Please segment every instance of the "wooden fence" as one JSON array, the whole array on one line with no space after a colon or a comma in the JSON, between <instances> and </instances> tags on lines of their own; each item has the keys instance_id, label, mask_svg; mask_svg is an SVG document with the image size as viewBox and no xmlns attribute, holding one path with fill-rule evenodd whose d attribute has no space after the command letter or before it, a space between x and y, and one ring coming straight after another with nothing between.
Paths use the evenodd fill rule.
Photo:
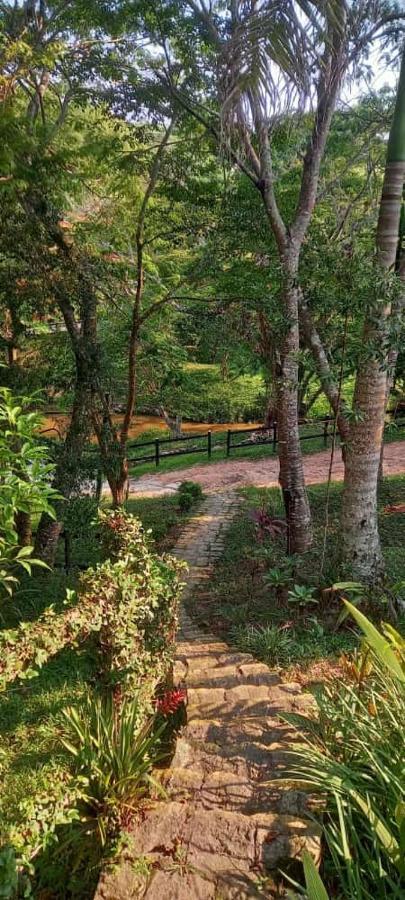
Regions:
<instances>
[{"instance_id":1,"label":"wooden fence","mask_svg":"<svg viewBox=\"0 0 405 900\"><path fill-rule=\"evenodd\" d=\"M187 434L174 438L165 437L141 442L128 442L128 462L133 466L154 462L156 467L168 458L194 454L206 454L210 460L214 451L223 451L228 459L234 450L241 448L248 450L254 447L268 445L276 452L278 441L277 421L270 428L254 427L239 429L229 429L224 432L213 432L209 430L201 434ZM301 442L321 439L323 448L327 448L333 433L333 416L302 421L299 426ZM97 480L97 494L101 493L102 475L99 458L94 466ZM405 427L405 419L393 419L393 423L387 425L385 431L392 428L394 422L397 429ZM99 453L97 445L92 445L88 448L90 455Z\"/></svg>"},{"instance_id":2,"label":"wooden fence","mask_svg":"<svg viewBox=\"0 0 405 900\"><path fill-rule=\"evenodd\" d=\"M257 427L233 430L229 429L225 432L218 432L218 436L225 438L219 441L215 438L215 433L210 430L202 434L190 434L175 438L160 438L142 443L133 443L129 444L128 461L132 464L140 464L154 461L157 468L163 459L177 456L207 453L207 459L211 459L213 451L225 450L226 456L230 457L233 450L240 448L248 449L264 445L270 445L274 453L277 447L278 439L277 422L273 422L271 428ZM333 434L333 417L327 417L304 421L300 423L300 441L317 440L321 439L326 449ZM133 455L133 451L137 451L153 447L153 452L140 455ZM395 428L405 427L405 420L395 420ZM392 428L391 422L386 428ZM241 439L243 435L250 436ZM174 444L176 449L170 449Z\"/></svg>"}]
</instances>

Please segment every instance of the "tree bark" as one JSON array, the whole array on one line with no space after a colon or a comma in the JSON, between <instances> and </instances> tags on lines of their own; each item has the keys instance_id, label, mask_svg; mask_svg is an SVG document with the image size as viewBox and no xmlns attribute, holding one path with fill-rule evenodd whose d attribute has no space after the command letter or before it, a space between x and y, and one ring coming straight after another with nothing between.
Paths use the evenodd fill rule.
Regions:
<instances>
[{"instance_id":1,"label":"tree bark","mask_svg":"<svg viewBox=\"0 0 405 900\"><path fill-rule=\"evenodd\" d=\"M399 239L396 264L396 270L400 283L400 289L392 304L392 309L391 318L394 343L391 347L388 353L387 388L386 395L385 412L387 412L391 392L394 386L397 361L399 353L399 342L402 330L403 316L405 308L405 248L403 245L405 237L405 191L404 189L400 221ZM381 447L380 460L378 478L382 482L384 471L384 441Z\"/></svg>"},{"instance_id":2,"label":"tree bark","mask_svg":"<svg viewBox=\"0 0 405 900\"><path fill-rule=\"evenodd\" d=\"M64 505L71 497L77 485L78 474L86 445L91 432L91 424L92 386L88 371L82 360L76 357L76 380L74 400L71 417L63 449L57 462L53 483L53 487L64 498L54 503L55 519L45 512L41 516L36 535L34 551L34 556L45 562L52 568L54 564L58 542L63 526Z\"/></svg>"},{"instance_id":3,"label":"tree bark","mask_svg":"<svg viewBox=\"0 0 405 900\"><path fill-rule=\"evenodd\" d=\"M19 509L15 516L15 524L18 537L18 542L19 546L30 546L32 541L32 523L30 514Z\"/></svg>"},{"instance_id":4,"label":"tree bark","mask_svg":"<svg viewBox=\"0 0 405 900\"><path fill-rule=\"evenodd\" d=\"M298 289L296 283L296 274L297 260L292 261L287 258L282 261L287 271L283 294L284 313L286 318L285 333L280 346L280 369L277 380L277 410L279 462L280 466L279 479L286 509L288 549L288 553L303 553L311 546L312 540L311 514L305 486L304 473L298 425L298 364L299 342L298 313Z\"/></svg>"},{"instance_id":5,"label":"tree bark","mask_svg":"<svg viewBox=\"0 0 405 900\"><path fill-rule=\"evenodd\" d=\"M364 356L360 362L356 379L354 398L355 419L352 424L347 453L342 513L342 545L343 563L354 577L372 583L381 576L384 567L379 535L377 508L377 489L387 394L388 331L387 327L391 309L390 301L386 299L389 290L387 279L395 267L405 172L405 55L404 51L398 87L396 105L388 145L386 166L377 229L376 284L375 293L366 316L363 333Z\"/></svg>"},{"instance_id":6,"label":"tree bark","mask_svg":"<svg viewBox=\"0 0 405 900\"><path fill-rule=\"evenodd\" d=\"M334 413L337 417L337 424L343 448L345 447L350 435L350 428L349 423L341 404L339 389L333 375L327 355L321 338L314 324L311 313L305 298L300 292L299 315L302 332L305 342L308 348L312 353L317 369L322 388Z\"/></svg>"}]
</instances>

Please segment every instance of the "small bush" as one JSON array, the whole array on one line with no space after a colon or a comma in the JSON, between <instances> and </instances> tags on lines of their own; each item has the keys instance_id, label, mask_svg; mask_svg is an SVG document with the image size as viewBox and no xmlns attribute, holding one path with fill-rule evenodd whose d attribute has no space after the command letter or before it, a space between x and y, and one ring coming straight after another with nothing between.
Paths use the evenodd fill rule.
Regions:
<instances>
[{"instance_id":1,"label":"small bush","mask_svg":"<svg viewBox=\"0 0 405 900\"><path fill-rule=\"evenodd\" d=\"M202 498L203 494L201 486L197 483L192 481L183 481L180 486L178 490L180 494L190 494L195 502L199 501Z\"/></svg>"},{"instance_id":2,"label":"small bush","mask_svg":"<svg viewBox=\"0 0 405 900\"><path fill-rule=\"evenodd\" d=\"M71 839L78 819L91 821L103 841L114 830L130 820L136 802L148 788L150 768L156 757L158 739L165 724L162 720L165 709L155 705L156 692L168 683L174 656L182 564L168 556L159 557L153 552L140 522L123 510L100 514L102 541L109 559L81 575L77 594L69 592L60 612L56 606L49 606L36 620L24 622L12 630L0 630L0 690L17 681L29 680L39 674L39 670L67 646L73 654L77 647L81 656L84 646L94 661L93 677L96 683L85 706L66 709L64 746L76 760L76 771L62 767L59 780L54 773L41 795L25 797L2 829L2 842L14 848L20 871L31 873L33 859L42 879L53 864L52 851L62 828L67 827ZM10 854L0 865L12 870Z\"/></svg>"},{"instance_id":3,"label":"small bush","mask_svg":"<svg viewBox=\"0 0 405 900\"><path fill-rule=\"evenodd\" d=\"M198 502L202 499L203 495L201 487L198 483L190 481L185 481L180 485L178 490L179 500L179 506L182 512L187 512Z\"/></svg>"}]
</instances>

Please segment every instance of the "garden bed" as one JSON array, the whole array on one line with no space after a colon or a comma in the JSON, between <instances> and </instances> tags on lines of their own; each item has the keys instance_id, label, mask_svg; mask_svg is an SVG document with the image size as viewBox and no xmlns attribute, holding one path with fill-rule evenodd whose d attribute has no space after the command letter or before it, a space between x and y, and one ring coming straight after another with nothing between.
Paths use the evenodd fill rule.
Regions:
<instances>
[{"instance_id":1,"label":"garden bed","mask_svg":"<svg viewBox=\"0 0 405 900\"><path fill-rule=\"evenodd\" d=\"M344 576L339 569L338 523L342 486L335 483L330 486L329 525L322 570L326 493L326 485L315 485L308 488L314 522L314 544L312 549L300 559L289 559L284 551L285 539L281 533L272 538L264 531L261 541L258 532L258 520L263 512L276 519L283 514L279 489L248 488L243 491L244 507L242 514L234 521L225 540L224 554L217 566L213 577L192 610L200 623L240 649L249 652L270 665L288 670L288 676L306 683L340 675L339 658L355 646L357 640L348 622L338 628L336 624L342 605L340 592L331 592L330 587ZM380 528L390 585L405 579L405 516L400 506L405 498L405 476L385 478L380 490ZM375 616L385 618L390 614L378 589L373 595L372 603L362 606L368 613L373 606Z\"/></svg>"}]
</instances>

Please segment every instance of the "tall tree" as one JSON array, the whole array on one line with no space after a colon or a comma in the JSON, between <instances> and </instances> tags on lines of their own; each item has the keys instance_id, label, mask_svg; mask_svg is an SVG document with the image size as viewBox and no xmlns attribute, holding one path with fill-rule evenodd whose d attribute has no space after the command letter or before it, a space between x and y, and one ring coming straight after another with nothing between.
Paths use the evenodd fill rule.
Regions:
<instances>
[{"instance_id":1,"label":"tall tree","mask_svg":"<svg viewBox=\"0 0 405 900\"><path fill-rule=\"evenodd\" d=\"M399 233L405 176L405 50L402 57L395 108L388 142L385 172L376 237L376 283L370 286L371 299L365 320L363 334L364 352L359 363L354 396L354 420L351 425L347 453L342 516L342 532L343 560L354 576L372 582L382 574L383 562L379 536L377 513L377 488L389 373L389 322L392 310L392 283L398 252Z\"/></svg>"},{"instance_id":2,"label":"tall tree","mask_svg":"<svg viewBox=\"0 0 405 900\"><path fill-rule=\"evenodd\" d=\"M277 400L279 427L280 482L284 496L291 552L303 552L311 543L310 512L305 488L298 430L298 378L299 314L302 296L299 280L300 257L316 202L321 165L334 111L345 75L354 64L358 64L373 37L381 35L390 18L386 4L365 3L361 10L344 2L307 4L298 2L279 5L255 2L206 5L202 0L189 0L183 26L185 37L164 41L166 65L159 62L158 80L167 84L177 102L204 124L231 160L250 180L260 194L277 249L282 280L280 303L283 314L283 328L278 337L280 363L277 376ZM297 156L297 165L302 166L296 209L288 219L283 211L275 177L272 128L288 102L297 108L302 97L311 98L313 127L304 153ZM185 45L187 54L193 20L196 24L197 61L194 67L181 52ZM206 65L210 70L206 101L201 103L201 75ZM221 106L221 124L209 111L215 99ZM193 77L199 86L193 90ZM212 93L216 79L217 94Z\"/></svg>"}]
</instances>

